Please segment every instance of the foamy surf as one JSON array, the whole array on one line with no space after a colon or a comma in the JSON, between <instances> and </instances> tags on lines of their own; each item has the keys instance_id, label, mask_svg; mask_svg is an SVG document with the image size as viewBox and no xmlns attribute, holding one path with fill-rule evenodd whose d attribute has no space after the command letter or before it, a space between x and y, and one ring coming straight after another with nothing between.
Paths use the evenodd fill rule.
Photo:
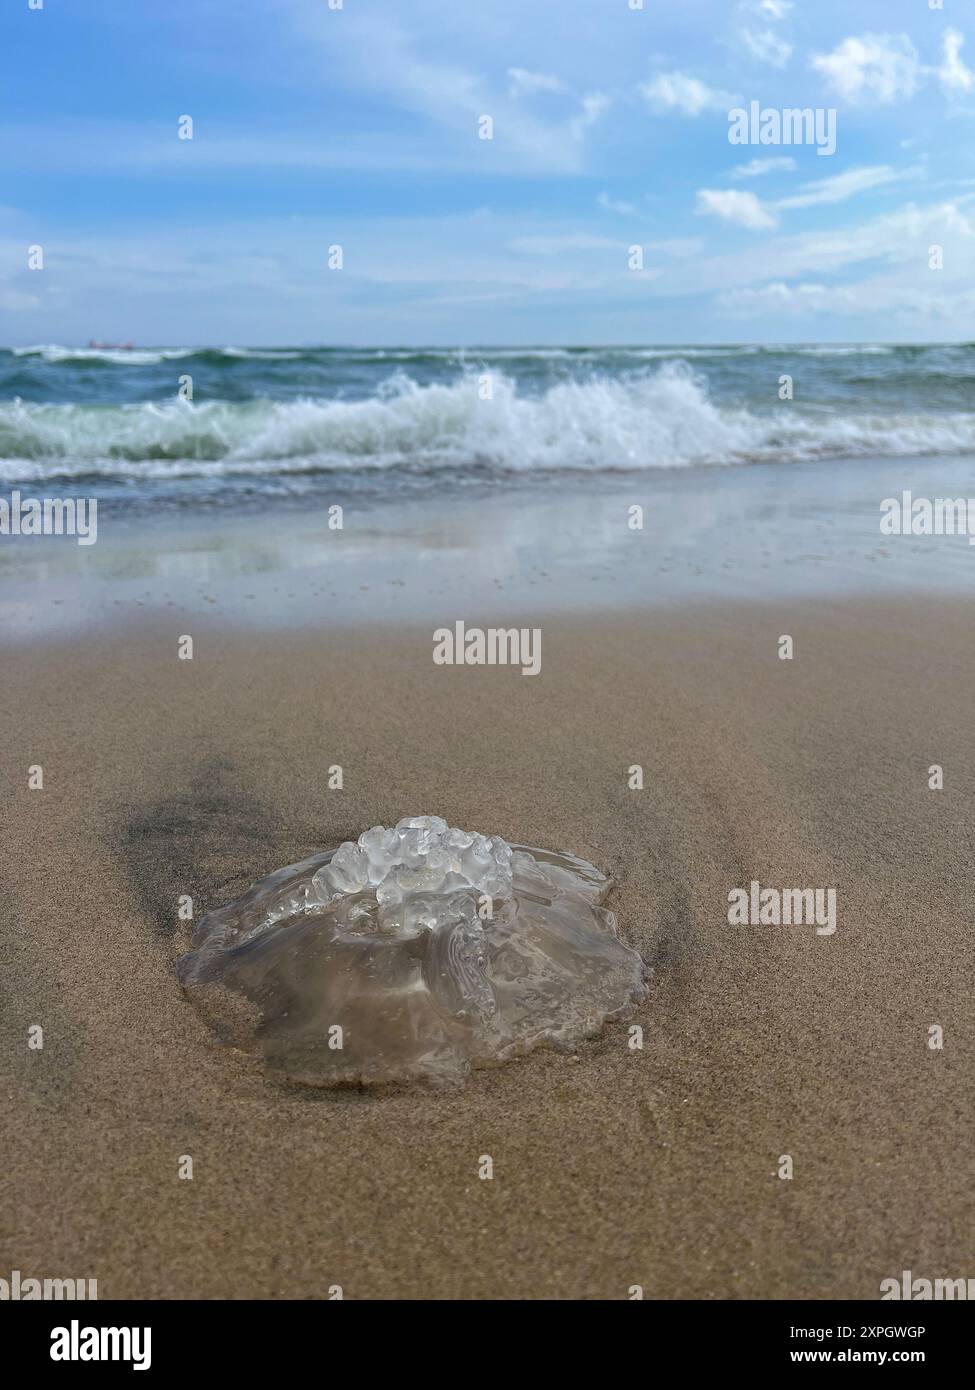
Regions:
<instances>
[{"instance_id":1,"label":"foamy surf","mask_svg":"<svg viewBox=\"0 0 975 1390\"><path fill-rule=\"evenodd\" d=\"M483 399L483 376L470 372L451 382L421 385L401 371L365 400L164 401L114 405L29 403L19 400L0 406L0 479L11 481L87 475L133 479L283 474L293 472L409 468L416 470L487 468L509 473L655 469L884 455L964 454L975 449L975 415L964 413L811 412L794 402L771 405L764 411L716 404L703 377L679 361L629 376L563 380L534 395L525 394L513 377L498 373L491 376L491 399Z\"/></svg>"},{"instance_id":2,"label":"foamy surf","mask_svg":"<svg viewBox=\"0 0 975 1390\"><path fill-rule=\"evenodd\" d=\"M194 355L194 350L190 348L156 349L77 347L66 347L52 344L48 345L38 345L12 349L12 355L17 358L39 358L50 364L93 363L101 362L116 365L145 366Z\"/></svg>"}]
</instances>

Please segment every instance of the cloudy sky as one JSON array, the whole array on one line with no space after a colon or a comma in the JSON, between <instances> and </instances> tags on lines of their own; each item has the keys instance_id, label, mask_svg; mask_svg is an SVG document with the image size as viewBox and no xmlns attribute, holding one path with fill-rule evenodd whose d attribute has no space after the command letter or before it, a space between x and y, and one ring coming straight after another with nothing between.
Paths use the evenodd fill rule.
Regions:
<instances>
[{"instance_id":1,"label":"cloudy sky","mask_svg":"<svg viewBox=\"0 0 975 1390\"><path fill-rule=\"evenodd\" d=\"M19 345L104 339L173 344L515 344L975 339L975 7L955 0L679 0L547 0L341 0L215 0L42 0L6 1L0 49L0 342ZM763 108L836 108L836 153L821 157L814 146L729 144L729 110L755 101ZM28 270L28 246L43 246L44 269ZM179 140L179 117L192 116L193 140ZM329 270L329 246L342 246L343 269ZM944 269L930 269L930 246L943 246ZM632 246L643 247L643 271L630 268ZM484 115L493 121L493 140L478 138Z\"/></svg>"}]
</instances>

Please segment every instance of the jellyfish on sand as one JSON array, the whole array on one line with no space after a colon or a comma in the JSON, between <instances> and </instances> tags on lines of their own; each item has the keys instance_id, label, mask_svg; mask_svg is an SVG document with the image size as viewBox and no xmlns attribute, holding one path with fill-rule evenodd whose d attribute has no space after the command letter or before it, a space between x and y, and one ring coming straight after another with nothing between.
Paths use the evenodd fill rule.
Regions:
<instances>
[{"instance_id":1,"label":"jellyfish on sand","mask_svg":"<svg viewBox=\"0 0 975 1390\"><path fill-rule=\"evenodd\" d=\"M612 881L575 856L508 844L502 839L451 828L438 816L415 816L390 829L374 827L352 842L267 875L239 899L203 917L178 971L186 992L207 1016L220 1040L250 1056L271 1076L316 1085L462 1079L472 1067L498 1064L544 1044L569 1050L609 1020L624 1017L646 996L642 959L618 940L615 916L602 905Z\"/></svg>"}]
</instances>

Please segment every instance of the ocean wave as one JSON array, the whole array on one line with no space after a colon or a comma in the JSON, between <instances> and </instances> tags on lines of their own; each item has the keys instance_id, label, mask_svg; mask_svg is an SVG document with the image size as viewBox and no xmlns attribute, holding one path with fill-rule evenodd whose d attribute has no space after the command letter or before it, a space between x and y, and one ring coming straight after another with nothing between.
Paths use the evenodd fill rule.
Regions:
<instances>
[{"instance_id":1,"label":"ocean wave","mask_svg":"<svg viewBox=\"0 0 975 1390\"><path fill-rule=\"evenodd\" d=\"M319 350L269 348L261 349L230 346L214 348L175 347L161 348L90 347L70 347L54 344L48 344L9 349L11 356L19 358L39 358L48 364L99 363L128 366L141 366L154 365L165 361L193 358L216 361L227 359L270 361L286 361L300 359L308 355L315 356Z\"/></svg>"},{"instance_id":2,"label":"ocean wave","mask_svg":"<svg viewBox=\"0 0 975 1390\"><path fill-rule=\"evenodd\" d=\"M674 361L623 379L604 377L559 382L538 395L520 395L512 379L495 373L492 400L481 399L482 377L469 372L450 384L419 385L401 371L376 395L365 400L217 401L97 405L37 404L15 401L0 406L0 477L6 481L84 475L143 478L232 474L267 475L318 470L491 467L500 471L644 469L878 455L901 456L975 452L975 415L967 413L804 413L796 403L778 403L763 412L714 404L701 377L686 364Z\"/></svg>"},{"instance_id":3,"label":"ocean wave","mask_svg":"<svg viewBox=\"0 0 975 1390\"><path fill-rule=\"evenodd\" d=\"M49 364L100 362L118 365L153 365L161 362L195 355L196 350L191 348L153 349L103 348L66 347L53 344L10 349L13 357L37 357Z\"/></svg>"},{"instance_id":4,"label":"ocean wave","mask_svg":"<svg viewBox=\"0 0 975 1390\"><path fill-rule=\"evenodd\" d=\"M873 344L861 344L859 345L825 345L785 347L780 351L787 352L793 352L797 355L820 356L848 356L877 355L884 356L893 354L897 349L889 345Z\"/></svg>"},{"instance_id":5,"label":"ocean wave","mask_svg":"<svg viewBox=\"0 0 975 1390\"><path fill-rule=\"evenodd\" d=\"M287 360L297 360L314 354L314 350L288 349L260 349L228 346L220 348L194 350L193 355L267 361Z\"/></svg>"},{"instance_id":6,"label":"ocean wave","mask_svg":"<svg viewBox=\"0 0 975 1390\"><path fill-rule=\"evenodd\" d=\"M679 347L629 348L619 350L620 355L644 359L679 359L744 357L756 355L766 350L757 346L713 347L699 346L683 346Z\"/></svg>"},{"instance_id":7,"label":"ocean wave","mask_svg":"<svg viewBox=\"0 0 975 1390\"><path fill-rule=\"evenodd\" d=\"M905 348L882 344L836 345L807 344L643 345L516 347L497 346L334 348L327 347L147 346L132 348L113 346L72 347L58 344L43 344L0 350L0 357L37 358L50 366L99 363L114 366L149 366L190 357L209 362L268 361L348 362L378 364L382 362L460 364L468 361L557 362L739 358L770 354L822 357L889 355L905 351L912 355L929 349L924 345ZM948 345L965 352L971 345ZM930 350L941 351L941 345L930 345Z\"/></svg>"}]
</instances>

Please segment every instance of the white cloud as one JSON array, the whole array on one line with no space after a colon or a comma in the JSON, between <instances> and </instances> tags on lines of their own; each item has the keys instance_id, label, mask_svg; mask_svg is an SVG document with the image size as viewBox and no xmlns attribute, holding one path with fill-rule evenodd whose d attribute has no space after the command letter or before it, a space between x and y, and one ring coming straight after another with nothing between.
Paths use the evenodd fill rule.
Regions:
<instances>
[{"instance_id":1,"label":"white cloud","mask_svg":"<svg viewBox=\"0 0 975 1390\"><path fill-rule=\"evenodd\" d=\"M793 45L779 35L769 22L776 24L785 19L793 8L789 0L741 0L737 12L739 19L738 38L755 60L780 68L785 67L794 52ZM760 21L760 28L750 21Z\"/></svg>"},{"instance_id":2,"label":"white cloud","mask_svg":"<svg viewBox=\"0 0 975 1390\"><path fill-rule=\"evenodd\" d=\"M728 109L736 103L737 97L727 92L710 88L699 80L680 72L660 73L649 82L641 85L640 90L648 102L657 110L676 110L685 116L695 117L708 110Z\"/></svg>"},{"instance_id":3,"label":"white cloud","mask_svg":"<svg viewBox=\"0 0 975 1390\"><path fill-rule=\"evenodd\" d=\"M917 50L907 35L865 34L861 36L845 38L830 54L813 55L810 66L824 74L829 86L839 97L852 102L869 99L883 104L911 97L917 85L920 67Z\"/></svg>"},{"instance_id":4,"label":"white cloud","mask_svg":"<svg viewBox=\"0 0 975 1390\"><path fill-rule=\"evenodd\" d=\"M777 224L776 216L770 213L753 193L740 190L705 190L698 191L698 212L717 216L725 221L754 230L774 228Z\"/></svg>"},{"instance_id":5,"label":"white cloud","mask_svg":"<svg viewBox=\"0 0 975 1390\"><path fill-rule=\"evenodd\" d=\"M570 132L575 140L580 140L587 131L611 105L611 99L604 94L598 93L587 94L582 100L580 113L570 123Z\"/></svg>"},{"instance_id":6,"label":"white cloud","mask_svg":"<svg viewBox=\"0 0 975 1390\"><path fill-rule=\"evenodd\" d=\"M781 156L766 158L755 158L745 164L736 166L732 172L732 177L739 179L758 177L777 170L790 171L797 167L795 159L790 156Z\"/></svg>"},{"instance_id":7,"label":"white cloud","mask_svg":"<svg viewBox=\"0 0 975 1390\"><path fill-rule=\"evenodd\" d=\"M925 267L928 245L951 243L951 270L958 284L975 284L975 224L971 218L975 193L962 198L922 207L912 204L862 223L833 230L822 229L766 240L725 254L696 261L687 276L672 268L656 291L661 294L720 292L766 285L771 273L785 283L841 274L865 263L892 267L905 285L924 285L927 296L945 299L948 270L942 275L919 273L918 266Z\"/></svg>"},{"instance_id":8,"label":"white cloud","mask_svg":"<svg viewBox=\"0 0 975 1390\"><path fill-rule=\"evenodd\" d=\"M798 194L780 200L775 204L778 209L793 209L840 202L860 192L899 180L909 175L912 170L898 171L888 166L867 166L850 170L835 176L802 185Z\"/></svg>"},{"instance_id":9,"label":"white cloud","mask_svg":"<svg viewBox=\"0 0 975 1390\"><path fill-rule=\"evenodd\" d=\"M768 314L798 317L808 314L827 314L834 318L841 315L883 315L888 326L894 317L905 323L936 325L952 322L962 324L975 307L975 291L961 285L948 297L915 278L906 279L894 272L875 276L854 283L829 285L813 282L790 284L780 280L757 288L726 291L715 297L718 308L741 317L754 317Z\"/></svg>"},{"instance_id":10,"label":"white cloud","mask_svg":"<svg viewBox=\"0 0 975 1390\"><path fill-rule=\"evenodd\" d=\"M820 310L829 299L830 291L824 284L808 283L791 286L780 280L756 289L751 288L728 291L717 295L717 303L721 308L734 312L753 314L771 309L798 312L811 309Z\"/></svg>"},{"instance_id":11,"label":"white cloud","mask_svg":"<svg viewBox=\"0 0 975 1390\"><path fill-rule=\"evenodd\" d=\"M541 92L554 93L563 93L566 89L561 80L555 76L528 71L524 69L512 67L508 69L508 76L510 80L509 91L510 95L514 97L524 94L532 94Z\"/></svg>"},{"instance_id":12,"label":"white cloud","mask_svg":"<svg viewBox=\"0 0 975 1390\"><path fill-rule=\"evenodd\" d=\"M621 200L614 200L607 192L603 191L598 195L597 204L605 211L621 215L634 215L638 212L634 204Z\"/></svg>"},{"instance_id":13,"label":"white cloud","mask_svg":"<svg viewBox=\"0 0 975 1390\"><path fill-rule=\"evenodd\" d=\"M943 85L951 91L969 92L975 85L975 74L965 64L959 55L965 41L964 37L958 30L948 29L945 34L943 44L943 63L938 72L938 76Z\"/></svg>"},{"instance_id":14,"label":"white cloud","mask_svg":"<svg viewBox=\"0 0 975 1390\"><path fill-rule=\"evenodd\" d=\"M740 227L761 231L779 226L779 214L800 207L816 207L831 203L842 203L859 193L910 177L916 170L895 170L888 164L873 164L800 185L798 192L769 204L743 189L699 189L697 197L697 212L713 215ZM835 234L826 234L824 240Z\"/></svg>"},{"instance_id":15,"label":"white cloud","mask_svg":"<svg viewBox=\"0 0 975 1390\"><path fill-rule=\"evenodd\" d=\"M469 34L467 44L450 40L450 24L437 24L435 33L423 32L423 26L410 20L408 29L389 16L370 13L370 7L348 6L349 14L338 26L323 14L321 5L295 4L301 28L326 50L338 84L367 97L376 96L385 107L413 112L438 127L438 147L432 153L446 168L482 166L489 155L493 173L548 171L579 172L582 166L582 137L595 118L591 103L573 120L561 110L555 116L545 110L554 101L560 108L572 94L569 87L558 93L553 85L562 80L528 66L509 69L507 61L502 65L503 81L499 83L484 74L495 70L490 53ZM418 141L393 127L374 134L375 154L385 147L387 167L395 168L411 161L410 148L431 150L432 140ZM494 142L489 148L470 137L482 113L494 117ZM342 139L331 142L341 154ZM530 101L531 95L542 95L542 102Z\"/></svg>"},{"instance_id":16,"label":"white cloud","mask_svg":"<svg viewBox=\"0 0 975 1390\"><path fill-rule=\"evenodd\" d=\"M775 67L782 68L788 63L793 51L793 46L781 38L772 30L754 30L744 27L740 32L742 40L753 56L760 61L766 62Z\"/></svg>"},{"instance_id":17,"label":"white cloud","mask_svg":"<svg viewBox=\"0 0 975 1390\"><path fill-rule=\"evenodd\" d=\"M898 171L888 166L866 166L802 185L797 193L770 203L761 201L755 194L744 190L699 190L697 212L714 215L727 222L754 230L774 229L779 223L779 212L841 202L863 191L890 183L909 176L914 170Z\"/></svg>"}]
</instances>

